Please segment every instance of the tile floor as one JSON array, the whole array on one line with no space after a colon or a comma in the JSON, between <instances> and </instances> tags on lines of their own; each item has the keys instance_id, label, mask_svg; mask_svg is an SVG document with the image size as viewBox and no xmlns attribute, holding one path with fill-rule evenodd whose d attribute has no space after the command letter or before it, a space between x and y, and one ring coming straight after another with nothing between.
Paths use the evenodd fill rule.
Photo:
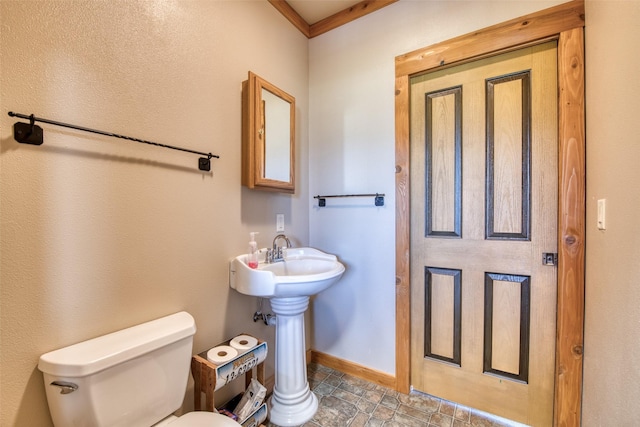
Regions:
<instances>
[{"instance_id":1,"label":"tile floor","mask_svg":"<svg viewBox=\"0 0 640 427\"><path fill-rule=\"evenodd\" d=\"M406 395L320 365L311 363L308 369L308 378L311 388L319 399L319 408L313 419L305 424L304 427L411 427L415 426L432 427L514 427L523 425L502 419L447 401L428 395L417 393ZM277 427L273 424L268 423L268 427Z\"/></svg>"}]
</instances>

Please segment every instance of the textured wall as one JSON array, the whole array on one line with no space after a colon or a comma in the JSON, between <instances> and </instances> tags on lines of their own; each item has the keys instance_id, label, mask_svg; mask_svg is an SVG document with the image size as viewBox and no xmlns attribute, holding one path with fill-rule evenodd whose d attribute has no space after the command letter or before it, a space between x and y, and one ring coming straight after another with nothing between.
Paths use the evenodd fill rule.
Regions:
<instances>
[{"instance_id":1,"label":"textured wall","mask_svg":"<svg viewBox=\"0 0 640 427\"><path fill-rule=\"evenodd\" d=\"M637 402L640 392L640 290L638 283L640 272L640 223L637 216L640 211L640 193L637 188L640 177L638 162L640 155L640 123L637 118L640 107L640 60L637 55L637 24L640 19L640 1L591 1L586 1L586 79L587 129L587 195L586 294L584 362L583 425L587 427L596 426L635 426L640 418L640 407ZM606 199L606 231L597 230L597 199Z\"/></svg>"},{"instance_id":2,"label":"textured wall","mask_svg":"<svg viewBox=\"0 0 640 427\"><path fill-rule=\"evenodd\" d=\"M261 231L258 243L265 247L275 235L275 213L285 213L287 232L298 245L308 241L307 146L308 41L266 2L190 1L161 0L116 2L80 1L1 1L1 162L1 419L1 426L50 426L41 374L36 368L39 356L45 352L181 310L190 311L197 323L194 352L200 352L244 330L268 339L274 349L274 329L250 321L257 302L228 289L228 259L247 250L248 231ZM250 191L240 186L241 84L250 69L295 96L298 108L298 191L292 196ZM44 146L19 145L12 137L13 119L6 116L9 110L221 155L212 161L212 174L197 171L197 156L45 125Z\"/></svg>"}]
</instances>

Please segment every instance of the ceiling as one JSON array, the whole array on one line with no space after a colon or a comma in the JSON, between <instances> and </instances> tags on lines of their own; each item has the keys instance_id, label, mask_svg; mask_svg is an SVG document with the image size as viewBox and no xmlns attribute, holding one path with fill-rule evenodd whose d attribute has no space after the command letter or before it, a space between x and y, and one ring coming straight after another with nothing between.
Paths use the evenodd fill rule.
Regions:
<instances>
[{"instance_id":1,"label":"ceiling","mask_svg":"<svg viewBox=\"0 0 640 427\"><path fill-rule=\"evenodd\" d=\"M329 1L325 0L287 0L288 4L310 25L353 6L360 2L362 0L333 0Z\"/></svg>"},{"instance_id":2,"label":"ceiling","mask_svg":"<svg viewBox=\"0 0 640 427\"><path fill-rule=\"evenodd\" d=\"M267 0L307 37L311 38L324 33L359 18L399 0L276 0Z\"/></svg>"}]
</instances>

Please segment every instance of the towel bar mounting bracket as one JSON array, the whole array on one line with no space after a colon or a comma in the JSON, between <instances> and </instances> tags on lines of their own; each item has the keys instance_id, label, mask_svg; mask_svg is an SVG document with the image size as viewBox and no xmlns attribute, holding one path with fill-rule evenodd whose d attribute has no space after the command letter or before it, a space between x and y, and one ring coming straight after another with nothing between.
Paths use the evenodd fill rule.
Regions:
<instances>
[{"instance_id":1,"label":"towel bar mounting bracket","mask_svg":"<svg viewBox=\"0 0 640 427\"><path fill-rule=\"evenodd\" d=\"M14 131L14 138L17 142L25 144L36 145L43 145L43 129L39 126L34 123L35 121L33 115L31 115L29 123L20 122L16 122L13 127Z\"/></svg>"}]
</instances>

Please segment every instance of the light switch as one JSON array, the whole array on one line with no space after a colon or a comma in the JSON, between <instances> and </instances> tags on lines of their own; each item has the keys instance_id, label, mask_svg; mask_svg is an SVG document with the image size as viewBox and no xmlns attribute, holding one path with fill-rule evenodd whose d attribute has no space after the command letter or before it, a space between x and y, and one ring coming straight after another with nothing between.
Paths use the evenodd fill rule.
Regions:
<instances>
[{"instance_id":1,"label":"light switch","mask_svg":"<svg viewBox=\"0 0 640 427\"><path fill-rule=\"evenodd\" d=\"M597 202L597 228L600 230L605 230L606 228L606 199L599 199Z\"/></svg>"},{"instance_id":2,"label":"light switch","mask_svg":"<svg viewBox=\"0 0 640 427\"><path fill-rule=\"evenodd\" d=\"M276 232L284 232L285 228L284 223L284 214L276 214Z\"/></svg>"}]
</instances>

